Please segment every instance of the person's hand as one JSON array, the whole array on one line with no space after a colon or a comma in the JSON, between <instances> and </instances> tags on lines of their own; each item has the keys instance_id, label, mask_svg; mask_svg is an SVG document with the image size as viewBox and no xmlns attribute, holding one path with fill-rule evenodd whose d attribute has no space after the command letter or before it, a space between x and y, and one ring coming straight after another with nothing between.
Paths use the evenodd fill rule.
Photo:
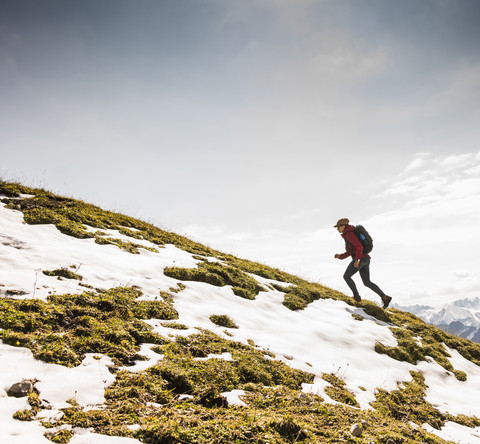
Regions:
<instances>
[{"instance_id":1,"label":"person's hand","mask_svg":"<svg viewBox=\"0 0 480 444\"><path fill-rule=\"evenodd\" d=\"M359 259L355 261L354 266L356 268L358 268L360 264L360 259Z\"/></svg>"},{"instance_id":2,"label":"person's hand","mask_svg":"<svg viewBox=\"0 0 480 444\"><path fill-rule=\"evenodd\" d=\"M333 256L337 259L338 259L340 255L339 254L335 254L335 256Z\"/></svg>"}]
</instances>

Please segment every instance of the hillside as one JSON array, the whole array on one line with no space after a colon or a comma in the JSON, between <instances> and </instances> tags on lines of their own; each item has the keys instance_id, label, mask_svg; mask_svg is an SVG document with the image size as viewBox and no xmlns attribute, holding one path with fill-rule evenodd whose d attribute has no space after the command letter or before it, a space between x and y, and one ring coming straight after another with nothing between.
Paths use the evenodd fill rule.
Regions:
<instances>
[{"instance_id":1,"label":"hillside","mask_svg":"<svg viewBox=\"0 0 480 444\"><path fill-rule=\"evenodd\" d=\"M262 264L236 258L138 220L46 191L0 181L0 326L3 336L0 345L0 440L1 444L42 442L99 443L278 443L301 442L409 443L480 442L480 344L447 333L402 310L385 310L366 300L357 305L346 295Z\"/></svg>"}]
</instances>

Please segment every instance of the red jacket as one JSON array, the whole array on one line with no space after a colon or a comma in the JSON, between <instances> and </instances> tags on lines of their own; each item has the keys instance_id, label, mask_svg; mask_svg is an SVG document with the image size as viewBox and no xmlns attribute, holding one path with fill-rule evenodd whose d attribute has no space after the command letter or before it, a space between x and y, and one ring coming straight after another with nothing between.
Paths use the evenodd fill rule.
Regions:
<instances>
[{"instance_id":1,"label":"red jacket","mask_svg":"<svg viewBox=\"0 0 480 444\"><path fill-rule=\"evenodd\" d=\"M364 257L371 257L367 254L363 254L363 247L361 243L353 231L355 227L351 225L347 225L341 235L345 240L345 244L346 252L339 255L339 259L344 259L350 256L356 259L360 259Z\"/></svg>"}]
</instances>

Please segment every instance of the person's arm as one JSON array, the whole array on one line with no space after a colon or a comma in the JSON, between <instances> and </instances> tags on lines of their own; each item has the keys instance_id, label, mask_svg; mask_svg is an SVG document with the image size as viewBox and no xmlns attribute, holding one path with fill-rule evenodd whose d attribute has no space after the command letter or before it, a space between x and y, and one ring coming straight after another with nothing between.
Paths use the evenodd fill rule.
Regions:
<instances>
[{"instance_id":1,"label":"person's arm","mask_svg":"<svg viewBox=\"0 0 480 444\"><path fill-rule=\"evenodd\" d=\"M346 232L345 238L351 245L353 248L354 254L353 254L356 259L355 265L357 268L360 262L360 259L364 257L363 250L363 246L355 234L351 231L347 233Z\"/></svg>"},{"instance_id":2,"label":"person's arm","mask_svg":"<svg viewBox=\"0 0 480 444\"><path fill-rule=\"evenodd\" d=\"M351 256L351 254L347 252L345 252L341 254L337 254L336 253L335 258L339 259L343 259L342 260L350 256Z\"/></svg>"}]
</instances>

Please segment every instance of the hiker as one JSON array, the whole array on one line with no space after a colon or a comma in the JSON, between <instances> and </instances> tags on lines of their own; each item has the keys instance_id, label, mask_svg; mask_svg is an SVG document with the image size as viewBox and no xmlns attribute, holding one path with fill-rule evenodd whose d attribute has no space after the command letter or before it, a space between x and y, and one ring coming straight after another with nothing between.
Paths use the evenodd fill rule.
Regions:
<instances>
[{"instance_id":1,"label":"hiker","mask_svg":"<svg viewBox=\"0 0 480 444\"><path fill-rule=\"evenodd\" d=\"M356 302L360 302L361 298L352 277L358 270L364 285L376 293L381 297L383 304L383 308L387 308L392 299L391 297L386 295L377 285L370 280L370 256L363 251L363 246L354 231L354 226L349 224L349 218L341 218L334 226L345 240L345 245L346 251L341 254L335 254L335 258L343 260L351 256L353 261L348 265L343 277L346 282L353 293L353 298Z\"/></svg>"}]
</instances>

